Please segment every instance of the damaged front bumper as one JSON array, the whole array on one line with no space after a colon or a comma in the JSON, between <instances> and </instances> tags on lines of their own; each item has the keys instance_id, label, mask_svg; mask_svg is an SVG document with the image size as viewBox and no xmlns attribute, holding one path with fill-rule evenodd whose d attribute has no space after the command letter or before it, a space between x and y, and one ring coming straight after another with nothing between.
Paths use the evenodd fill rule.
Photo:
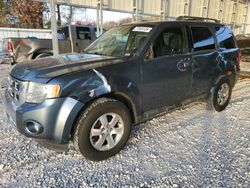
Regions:
<instances>
[{"instance_id":1,"label":"damaged front bumper","mask_svg":"<svg viewBox=\"0 0 250 188\"><path fill-rule=\"evenodd\" d=\"M49 99L39 104L24 103L18 106L14 103L12 98L11 98L8 93L6 89L3 94L3 101L5 110L10 123L15 126L20 133L28 137L36 139L40 144L50 149L57 150L61 151L66 149L69 142L72 128L74 124L75 119L77 115L84 105L84 104L70 97L53 99Z\"/></svg>"}]
</instances>

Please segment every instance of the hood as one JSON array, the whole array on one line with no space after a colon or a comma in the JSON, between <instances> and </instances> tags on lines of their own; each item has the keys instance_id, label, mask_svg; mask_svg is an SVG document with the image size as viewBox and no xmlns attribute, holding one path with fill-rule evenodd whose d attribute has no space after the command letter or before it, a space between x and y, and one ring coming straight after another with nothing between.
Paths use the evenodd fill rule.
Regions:
<instances>
[{"instance_id":1,"label":"hood","mask_svg":"<svg viewBox=\"0 0 250 188\"><path fill-rule=\"evenodd\" d=\"M100 67L121 62L121 58L117 58L92 54L86 54L71 53L67 54L64 54L56 56L52 56L34 60L24 63L17 64L11 71L10 75L17 79L25 81L29 81L31 80L35 82L46 83L53 78L69 73L97 68Z\"/></svg>"}]
</instances>

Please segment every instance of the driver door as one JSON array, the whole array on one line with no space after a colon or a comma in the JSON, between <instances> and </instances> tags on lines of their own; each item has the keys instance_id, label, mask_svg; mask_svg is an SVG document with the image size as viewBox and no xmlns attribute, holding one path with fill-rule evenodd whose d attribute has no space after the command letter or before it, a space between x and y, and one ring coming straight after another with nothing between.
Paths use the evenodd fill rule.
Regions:
<instances>
[{"instance_id":1,"label":"driver door","mask_svg":"<svg viewBox=\"0 0 250 188\"><path fill-rule=\"evenodd\" d=\"M142 63L142 84L141 88L143 107L144 112L153 110L154 111L158 108L170 106L187 98L190 96L191 89L192 69L192 56L189 47L187 31L185 26L176 26L170 27L168 26L153 40L148 49L145 55L144 59Z\"/></svg>"}]
</instances>

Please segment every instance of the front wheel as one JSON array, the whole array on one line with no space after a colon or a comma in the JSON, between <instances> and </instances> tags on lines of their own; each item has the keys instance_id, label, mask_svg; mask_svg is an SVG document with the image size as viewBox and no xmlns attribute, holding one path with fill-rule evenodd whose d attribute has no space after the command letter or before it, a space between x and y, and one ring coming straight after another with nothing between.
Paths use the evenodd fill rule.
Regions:
<instances>
[{"instance_id":1,"label":"front wheel","mask_svg":"<svg viewBox=\"0 0 250 188\"><path fill-rule=\"evenodd\" d=\"M230 80L226 77L222 77L216 84L212 90L211 94L209 99L213 109L214 109L219 112L225 109L229 103L229 102L231 98L232 88L230 82Z\"/></svg>"},{"instance_id":2,"label":"front wheel","mask_svg":"<svg viewBox=\"0 0 250 188\"><path fill-rule=\"evenodd\" d=\"M120 151L125 145L129 137L131 129L131 121L130 114L126 106L117 100L105 98L100 98L94 102L85 110L80 114L77 122L76 123L73 138L74 145L77 150L88 159L95 161L98 161L106 159L114 155Z\"/></svg>"}]
</instances>

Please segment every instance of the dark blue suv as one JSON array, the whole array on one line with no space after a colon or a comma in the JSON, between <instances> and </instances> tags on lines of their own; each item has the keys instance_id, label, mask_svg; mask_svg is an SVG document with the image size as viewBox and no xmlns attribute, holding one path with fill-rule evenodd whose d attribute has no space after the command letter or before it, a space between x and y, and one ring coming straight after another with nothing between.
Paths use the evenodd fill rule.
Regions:
<instances>
[{"instance_id":1,"label":"dark blue suv","mask_svg":"<svg viewBox=\"0 0 250 188\"><path fill-rule=\"evenodd\" d=\"M148 119L201 98L207 98L211 108L221 112L228 104L239 73L240 57L240 52L237 46L232 32L228 27L213 20L189 17L180 17L177 21L167 22L155 22L130 24L117 27L109 30L88 47L83 54L72 53L38 59L33 61L19 64L12 69L4 95L5 110L9 120L16 126L19 132L36 140L47 147L61 150L67 148L69 142L73 141L75 148L81 152L85 157L91 160L102 160L114 155L124 147L128 139L132 125Z\"/></svg>"}]
</instances>

